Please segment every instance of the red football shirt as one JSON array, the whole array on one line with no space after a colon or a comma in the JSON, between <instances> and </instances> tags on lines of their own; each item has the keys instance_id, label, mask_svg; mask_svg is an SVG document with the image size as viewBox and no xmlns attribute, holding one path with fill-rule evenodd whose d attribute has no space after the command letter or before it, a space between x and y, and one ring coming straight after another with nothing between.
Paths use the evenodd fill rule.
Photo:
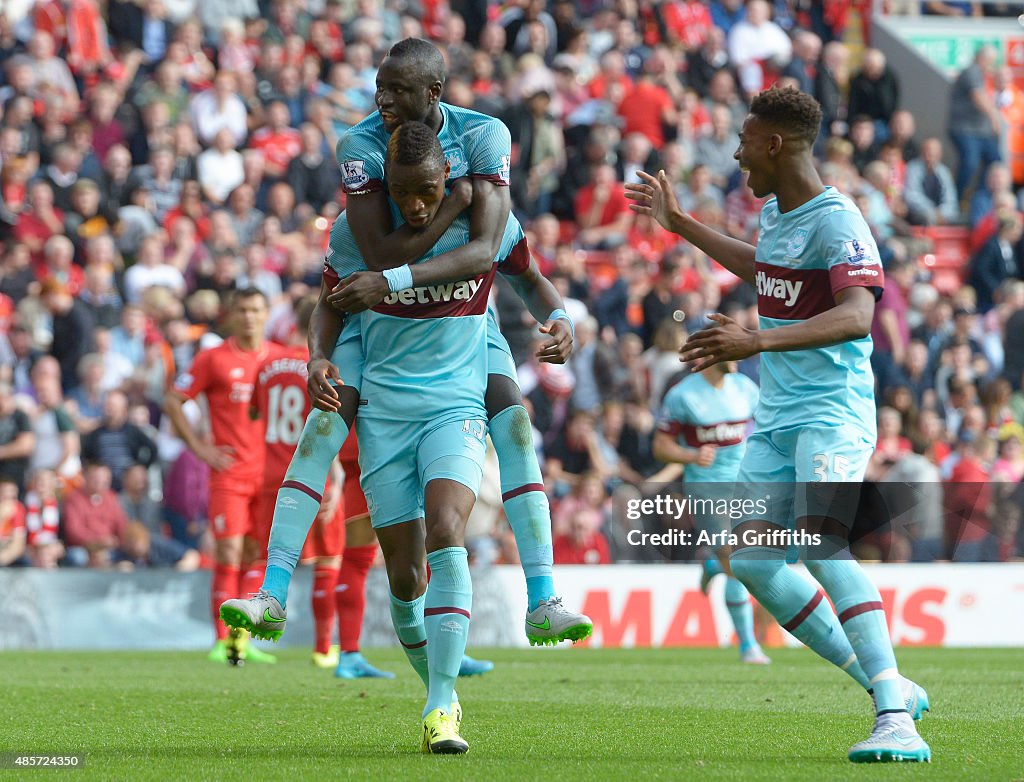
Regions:
<instances>
[{"instance_id":1,"label":"red football shirt","mask_svg":"<svg viewBox=\"0 0 1024 782\"><path fill-rule=\"evenodd\" d=\"M311 405L307 392L307 366L309 358L308 348L301 346L290 346L282 349L278 355L263 362L259 367L251 406L265 423L265 461L263 475L263 486L277 488L282 483L300 437L305 421L311 410Z\"/></svg>"},{"instance_id":2,"label":"red football shirt","mask_svg":"<svg viewBox=\"0 0 1024 782\"><path fill-rule=\"evenodd\" d=\"M262 152L267 162L276 167L283 169L287 167L291 160L300 154L302 150L301 137L299 131L291 128L285 128L279 131L274 131L269 128L261 128L254 133L249 147Z\"/></svg>"},{"instance_id":3,"label":"red football shirt","mask_svg":"<svg viewBox=\"0 0 1024 782\"><path fill-rule=\"evenodd\" d=\"M232 337L219 346L202 351L196 356L189 372L179 376L174 389L189 400L203 394L207 397L214 443L229 448L235 462L229 469L211 474L211 482L241 484L247 489L262 478L264 462L264 421L250 418L250 405L259 368L264 361L276 355L281 347L267 342L260 351L244 351Z\"/></svg>"},{"instance_id":4,"label":"red football shirt","mask_svg":"<svg viewBox=\"0 0 1024 782\"><path fill-rule=\"evenodd\" d=\"M633 132L639 132L646 136L657 149L661 148L665 142L662 118L664 111L673 105L672 99L667 90L655 84L640 82L628 93L618 108L618 112L625 122L623 136Z\"/></svg>"}]
</instances>

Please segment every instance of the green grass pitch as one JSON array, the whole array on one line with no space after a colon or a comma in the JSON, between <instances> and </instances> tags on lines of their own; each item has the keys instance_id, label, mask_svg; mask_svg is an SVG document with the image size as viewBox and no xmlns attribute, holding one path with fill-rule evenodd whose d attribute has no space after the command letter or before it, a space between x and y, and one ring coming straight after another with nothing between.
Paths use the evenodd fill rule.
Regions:
<instances>
[{"instance_id":1,"label":"green grass pitch","mask_svg":"<svg viewBox=\"0 0 1024 782\"><path fill-rule=\"evenodd\" d=\"M59 772L83 780L364 779L523 780L560 778L644 782L657 779L808 780L1023 780L1024 771L1024 653L1020 650L900 650L901 669L928 689L933 711L918 725L933 750L934 762L917 766L856 766L845 760L849 745L867 736L872 722L870 699L849 680L805 650L773 650L773 666L742 667L734 650L472 650L474 655L494 659L497 668L486 676L459 682L465 713L463 733L472 748L466 757L419 755L419 716L423 690L399 650L372 650L370 660L399 673L398 680L342 682L310 664L307 652L284 650L278 665L231 668L207 662L201 653L11 652L0 654L0 752L86 754L85 769ZM0 771L0 777L38 779L54 771Z\"/></svg>"}]
</instances>

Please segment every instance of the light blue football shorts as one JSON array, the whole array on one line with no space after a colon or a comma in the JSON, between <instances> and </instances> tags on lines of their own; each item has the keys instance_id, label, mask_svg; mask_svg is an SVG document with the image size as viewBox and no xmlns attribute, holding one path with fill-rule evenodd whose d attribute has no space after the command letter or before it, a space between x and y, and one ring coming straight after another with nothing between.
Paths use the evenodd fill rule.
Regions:
<instances>
[{"instance_id":1,"label":"light blue football shorts","mask_svg":"<svg viewBox=\"0 0 1024 782\"><path fill-rule=\"evenodd\" d=\"M361 483L374 529L424 517L424 498L426 485L434 479L448 479L464 485L477 495L480 486L486 449L487 422L468 410L463 418L458 411L454 411L442 420L424 421L388 421L357 416L356 426L360 449Z\"/></svg>"}]
</instances>

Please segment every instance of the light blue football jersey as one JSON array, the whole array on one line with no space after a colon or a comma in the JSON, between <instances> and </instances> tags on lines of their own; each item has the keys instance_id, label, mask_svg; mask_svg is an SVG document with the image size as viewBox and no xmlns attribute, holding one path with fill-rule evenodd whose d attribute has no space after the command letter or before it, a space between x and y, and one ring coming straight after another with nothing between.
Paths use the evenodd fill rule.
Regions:
<instances>
[{"instance_id":1,"label":"light blue football jersey","mask_svg":"<svg viewBox=\"0 0 1024 782\"><path fill-rule=\"evenodd\" d=\"M499 185L509 185L511 153L511 138L508 128L499 120L484 114L443 103L439 103L443 124L438 134L440 145L451 168L450 179L468 176L487 179ZM336 159L342 173L343 190L350 195L384 190L384 168L387 146L390 135L385 129L379 113L375 112L354 126L339 139L336 148Z\"/></svg>"},{"instance_id":2,"label":"light blue football jersey","mask_svg":"<svg viewBox=\"0 0 1024 782\"><path fill-rule=\"evenodd\" d=\"M486 418L483 402L487 379L487 302L495 271L530 261L520 223L510 214L496 261L489 273L458 282L412 288L389 294L382 303L360 315L364 359L359 416L368 419L415 421L440 420L455 411L460 418ZM325 278L329 285L365 268L345 213L340 214L332 227L329 252L325 261ZM455 249L469 242L469 218L465 215L458 217L422 261Z\"/></svg>"},{"instance_id":3,"label":"light blue football jersey","mask_svg":"<svg viewBox=\"0 0 1024 782\"><path fill-rule=\"evenodd\" d=\"M825 191L796 209L781 214L775 197L766 202L761 211L755 261L760 329L765 330L805 320L836 307L834 295L847 287L858 286L872 288L877 301L885 283L878 250L869 228L855 204L830 186ZM785 352L764 352L760 359L760 402L755 417L758 432L817 424L855 424L873 439L875 430L874 380L869 360L873 346L870 336L832 346Z\"/></svg>"},{"instance_id":4,"label":"light blue football jersey","mask_svg":"<svg viewBox=\"0 0 1024 782\"><path fill-rule=\"evenodd\" d=\"M670 389L664 400L658 423L659 430L675 437L680 444L695 449L707 444L717 446L715 461L708 468L693 464L686 465L684 478L688 482L734 482L746 447L746 438L752 426L754 413L758 400L758 386L747 376L735 372L725 375L722 388L713 387L702 374L689 375Z\"/></svg>"}]
</instances>

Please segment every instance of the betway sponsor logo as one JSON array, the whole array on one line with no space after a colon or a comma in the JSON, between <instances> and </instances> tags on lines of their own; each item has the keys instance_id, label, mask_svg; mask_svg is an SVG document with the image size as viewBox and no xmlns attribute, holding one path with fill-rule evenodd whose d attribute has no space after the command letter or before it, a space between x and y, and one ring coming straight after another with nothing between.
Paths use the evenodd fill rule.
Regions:
<instances>
[{"instance_id":1,"label":"betway sponsor logo","mask_svg":"<svg viewBox=\"0 0 1024 782\"><path fill-rule=\"evenodd\" d=\"M472 280L413 288L391 293L382 302L389 305L400 304L404 305L427 304L465 300L471 300L475 295L484 281L483 279Z\"/></svg>"},{"instance_id":2,"label":"betway sponsor logo","mask_svg":"<svg viewBox=\"0 0 1024 782\"><path fill-rule=\"evenodd\" d=\"M746 427L746 423L720 423L713 426L696 426L696 438L699 443L710 443L725 442L735 440L742 440Z\"/></svg>"},{"instance_id":3,"label":"betway sponsor logo","mask_svg":"<svg viewBox=\"0 0 1024 782\"><path fill-rule=\"evenodd\" d=\"M784 300L786 306L794 306L804 283L801 281L795 282L769 276L764 271L757 271L756 276L757 293L761 296Z\"/></svg>"}]
</instances>

